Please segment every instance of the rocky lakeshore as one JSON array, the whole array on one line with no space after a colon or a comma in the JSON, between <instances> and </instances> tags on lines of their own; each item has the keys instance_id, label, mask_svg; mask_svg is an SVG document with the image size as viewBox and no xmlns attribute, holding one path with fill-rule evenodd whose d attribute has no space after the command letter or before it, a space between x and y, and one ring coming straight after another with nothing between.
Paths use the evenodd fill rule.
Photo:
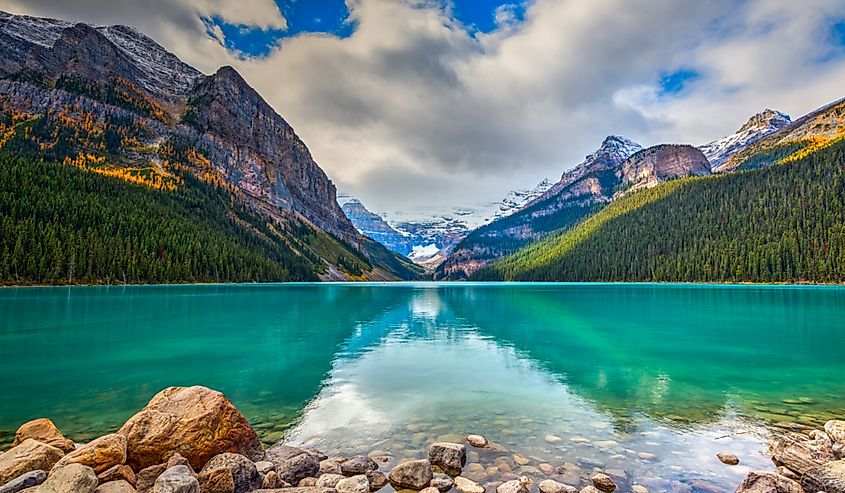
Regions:
<instances>
[{"instance_id":1,"label":"rocky lakeshore","mask_svg":"<svg viewBox=\"0 0 845 493\"><path fill-rule=\"evenodd\" d=\"M447 440L424 444L418 459L398 458L386 451L373 450L366 455L330 456L313 449L274 444L265 448L252 426L223 394L204 387L169 387L153 397L150 403L115 432L80 445L66 438L49 419L43 418L25 423L17 430L12 447L0 456L0 493L237 493L277 491L287 493L366 493L378 491L489 493L592 493L677 491L681 492L722 491L705 483L689 485L668 481L633 482L621 471L598 464L588 469L572 463L551 464L524 457L481 435L449 436ZM777 472L751 471L735 491L739 493L845 493L845 421L830 420L821 430L799 426L778 435L769 448ZM727 467L735 467L742 459L726 451L717 457ZM561 440L549 434L547 441Z\"/></svg>"}]
</instances>

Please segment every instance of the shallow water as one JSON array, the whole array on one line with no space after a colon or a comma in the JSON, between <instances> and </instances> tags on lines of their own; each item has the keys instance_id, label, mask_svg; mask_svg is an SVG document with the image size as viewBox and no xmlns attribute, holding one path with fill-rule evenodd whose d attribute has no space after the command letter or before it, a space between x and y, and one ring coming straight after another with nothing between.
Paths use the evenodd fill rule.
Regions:
<instances>
[{"instance_id":1,"label":"shallow water","mask_svg":"<svg viewBox=\"0 0 845 493\"><path fill-rule=\"evenodd\" d=\"M279 440L341 454L382 451L395 462L405 457L423 457L426 445L436 439L456 440L466 433L481 433L502 446L508 452L472 451L466 474L485 484L508 478L506 470L543 479L542 469L567 465L560 478L576 486L596 467L609 471L625 491L632 484L644 484L652 491L732 491L749 469L773 469L764 452L774 423L788 422L819 426L827 419L845 414L845 289L828 287L562 284L421 284L333 284L172 286L1 289L0 300L0 441L9 442L15 429L25 420L48 415L70 437L83 440L115 430L156 392L169 385L205 385L225 392L253 423L267 444ZM741 466L723 466L714 455L723 450L739 454Z\"/></svg>"}]
</instances>

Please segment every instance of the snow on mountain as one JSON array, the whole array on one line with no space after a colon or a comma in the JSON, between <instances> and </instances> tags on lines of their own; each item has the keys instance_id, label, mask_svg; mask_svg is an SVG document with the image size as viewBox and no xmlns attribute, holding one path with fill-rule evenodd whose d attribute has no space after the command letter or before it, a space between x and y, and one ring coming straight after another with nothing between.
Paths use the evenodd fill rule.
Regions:
<instances>
[{"instance_id":1,"label":"snow on mountain","mask_svg":"<svg viewBox=\"0 0 845 493\"><path fill-rule=\"evenodd\" d=\"M407 256L413 260L420 259L426 259L432 257L438 253L440 249L437 245L433 243L425 246L417 245L413 247L412 252Z\"/></svg>"},{"instance_id":2,"label":"snow on mountain","mask_svg":"<svg viewBox=\"0 0 845 493\"><path fill-rule=\"evenodd\" d=\"M703 145L699 148L709 160L712 168L715 172L719 172L723 164L734 154L738 152L748 145L793 123L789 116L776 110L767 109L753 116L735 133L718 140Z\"/></svg>"},{"instance_id":3,"label":"snow on mountain","mask_svg":"<svg viewBox=\"0 0 845 493\"><path fill-rule=\"evenodd\" d=\"M183 62L176 56L147 36L130 27L119 25L114 26L92 26L122 51L145 76L138 81L145 89L155 94L171 92L175 95L182 95L188 92L202 74L197 70ZM45 48L51 48L62 35L62 31L76 24L56 19L34 17L23 15L15 15L0 11L0 31L18 40L38 45Z\"/></svg>"}]
</instances>

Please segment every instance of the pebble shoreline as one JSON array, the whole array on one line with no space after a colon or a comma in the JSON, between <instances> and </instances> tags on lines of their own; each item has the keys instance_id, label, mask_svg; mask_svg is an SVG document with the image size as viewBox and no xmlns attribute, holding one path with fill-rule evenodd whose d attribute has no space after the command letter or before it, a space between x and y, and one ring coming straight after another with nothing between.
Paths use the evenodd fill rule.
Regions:
<instances>
[{"instance_id":1,"label":"pebble shoreline","mask_svg":"<svg viewBox=\"0 0 845 493\"><path fill-rule=\"evenodd\" d=\"M421 459L398 459L387 451L374 450L366 455L330 457L316 450L277 444L265 449L252 426L223 394L201 386L165 388L116 432L79 445L64 437L49 419L43 418L24 423L16 432L12 448L0 455L0 493L272 493L368 493L391 488L397 492L449 493L611 493L622 490L637 493L668 491L683 493L721 491L704 483L692 486L670 481L647 484L632 483L623 471L603 468L600 463L589 469L568 462L557 466L525 457L479 435L447 437L451 440L425 444ZM752 471L737 488L737 493L845 493L845 421L830 420L822 430L788 431L771 444L770 451L777 473ZM742 459L726 451L717 455L726 468L738 465ZM547 434L544 441L555 444L560 438Z\"/></svg>"}]
</instances>

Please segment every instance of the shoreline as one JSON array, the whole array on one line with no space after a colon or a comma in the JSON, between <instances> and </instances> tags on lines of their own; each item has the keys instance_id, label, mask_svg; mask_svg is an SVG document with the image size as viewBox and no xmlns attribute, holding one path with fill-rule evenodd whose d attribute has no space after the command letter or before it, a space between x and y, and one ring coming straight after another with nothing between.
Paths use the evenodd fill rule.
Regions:
<instances>
[{"instance_id":1,"label":"shoreline","mask_svg":"<svg viewBox=\"0 0 845 493\"><path fill-rule=\"evenodd\" d=\"M702 479L683 482L628 477L625 472L597 462L587 468L568 462L557 464L522 455L480 435L444 435L447 440L421 444L420 458L399 458L390 447L355 456L330 456L315 450L276 443L265 448L254 428L223 394L201 386L171 387L158 393L142 410L130 418L116 432L96 438L85 444L76 444L64 437L47 417L24 423L16 432L12 448L0 454L0 492L7 493L237 493L277 491L281 493L374 493L390 485L395 491L422 491L426 493L609 493L625 491L644 493L663 491L684 492L727 491ZM769 448L772 471L750 471L736 491L740 493L842 493L836 489L813 489L827 481L845 480L845 459L845 421L830 420L821 431L802 424L779 429ZM743 460L727 450L716 454L726 468L738 466ZM163 483L175 481L188 489L167 489ZM549 444L560 438L547 436Z\"/></svg>"}]
</instances>

